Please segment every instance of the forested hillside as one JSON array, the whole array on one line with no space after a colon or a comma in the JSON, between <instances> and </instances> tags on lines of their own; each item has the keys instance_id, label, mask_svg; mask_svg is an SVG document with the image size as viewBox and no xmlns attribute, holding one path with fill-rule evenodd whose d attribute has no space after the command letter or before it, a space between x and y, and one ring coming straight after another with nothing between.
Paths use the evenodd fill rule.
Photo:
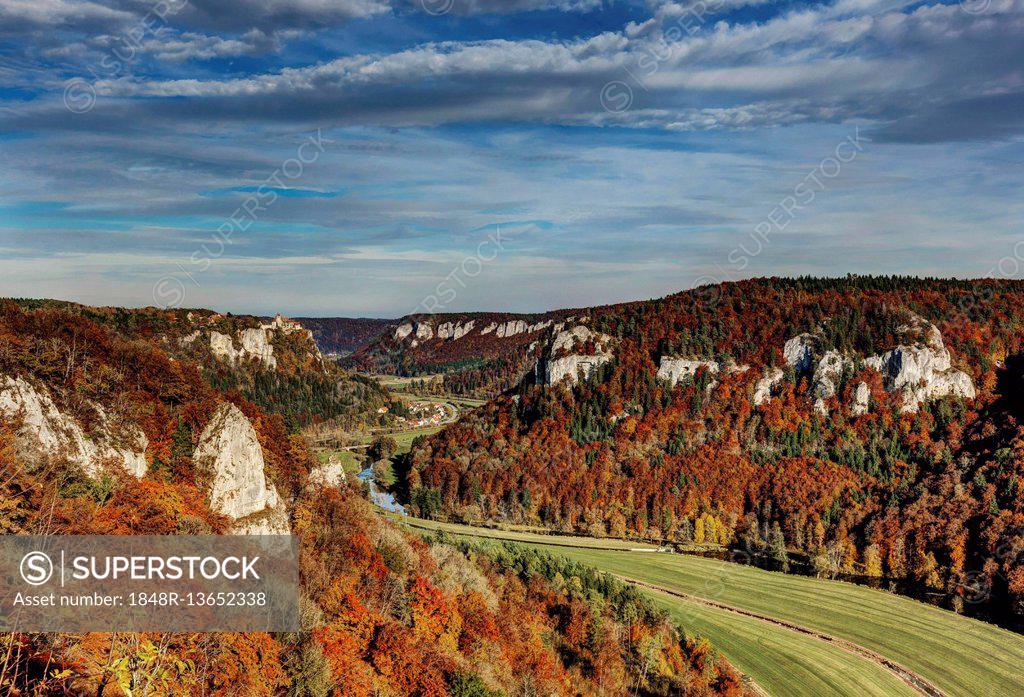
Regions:
<instances>
[{"instance_id":1,"label":"forested hillside","mask_svg":"<svg viewBox=\"0 0 1024 697\"><path fill-rule=\"evenodd\" d=\"M736 671L705 642L689 638L631 589L574 564L514 550L457 548L440 540L427 543L379 517L365 499L361 484L324 472L301 437L287 427L288 413L320 398L315 391L325 367L305 350L307 338L282 319L269 328L254 318L223 318L210 313L104 310L54 303L5 302L0 307L0 528L5 534L206 534L264 532L296 534L301 543L302 631L294 634L9 634L0 664L0 694L345 695L495 696L502 695L746 695ZM244 378L226 388L224 375L211 360L241 374L271 372L290 378L265 408L247 396ZM216 498L212 480L236 494L257 485L259 510L239 509L240 495ZM356 418L372 401L357 401L347 415ZM304 386L300 397L287 393L295 384Z\"/></svg>"},{"instance_id":2,"label":"forested hillside","mask_svg":"<svg viewBox=\"0 0 1024 697\"><path fill-rule=\"evenodd\" d=\"M540 342L554 327L563 325L580 314L572 311L554 311L548 313L525 315L502 313L449 313L406 317L398 321L395 326L355 352L343 364L366 371L412 377L442 374L444 390L452 394L490 398L519 383L535 363Z\"/></svg>"},{"instance_id":3,"label":"forested hillside","mask_svg":"<svg viewBox=\"0 0 1024 697\"><path fill-rule=\"evenodd\" d=\"M1021 390L1024 346L1024 283L850 277L842 279L764 279L704 288L652 301L596 310L537 349L540 363L517 387L437 435L417 443L404 465L406 493L418 513L467 521L502 520L599 535L717 543L765 555L781 566L805 556L823 573L840 572L882 577L947 594L951 605L984 604L1003 617L1024 612L1024 495L1020 482L1024 466Z\"/></svg>"},{"instance_id":4,"label":"forested hillside","mask_svg":"<svg viewBox=\"0 0 1024 697\"><path fill-rule=\"evenodd\" d=\"M199 366L206 381L225 392L234 390L269 411L283 415L290 427L326 420L335 420L350 425L366 421L376 424L378 408L391 406L392 399L376 382L342 369L322 356L310 332L296 322L279 316L269 321L252 316L220 314L205 310L181 310L98 308L57 301L22 300L11 303L26 309L46 310L79 317L133 339L148 341L172 358L189 361ZM80 339L73 329L65 336L50 343L65 342L72 361Z\"/></svg>"}]
</instances>

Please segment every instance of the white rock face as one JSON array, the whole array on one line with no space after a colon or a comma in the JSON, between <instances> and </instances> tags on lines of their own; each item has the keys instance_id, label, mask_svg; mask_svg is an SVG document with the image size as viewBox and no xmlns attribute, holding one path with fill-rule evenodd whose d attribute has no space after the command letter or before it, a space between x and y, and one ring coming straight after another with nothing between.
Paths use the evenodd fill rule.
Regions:
<instances>
[{"instance_id":1,"label":"white rock face","mask_svg":"<svg viewBox=\"0 0 1024 697\"><path fill-rule=\"evenodd\" d=\"M415 328L415 335L418 340L428 340L434 337L434 333L433 328L430 324L417 322Z\"/></svg>"},{"instance_id":2,"label":"white rock face","mask_svg":"<svg viewBox=\"0 0 1024 697\"><path fill-rule=\"evenodd\" d=\"M489 334L497 329L498 325L499 324L491 322L493 323L488 324L485 328L481 330L481 334Z\"/></svg>"},{"instance_id":3,"label":"white rock face","mask_svg":"<svg viewBox=\"0 0 1024 697\"><path fill-rule=\"evenodd\" d=\"M852 364L852 360L835 350L828 350L820 359L814 369L814 382L812 390L816 398L815 407L820 413L827 414L826 400L832 398L837 393L837 387L840 382L846 367Z\"/></svg>"},{"instance_id":4,"label":"white rock face","mask_svg":"<svg viewBox=\"0 0 1024 697\"><path fill-rule=\"evenodd\" d=\"M446 340L449 339L458 340L470 332L475 325L475 321L472 320L465 323L460 323L446 322L439 325L437 329L437 338Z\"/></svg>"},{"instance_id":5,"label":"white rock face","mask_svg":"<svg viewBox=\"0 0 1024 697\"><path fill-rule=\"evenodd\" d=\"M916 412L922 402L947 396L955 396L972 399L976 397L976 392L970 377L961 371L951 369L950 352L942 345L941 337L930 336L930 346L900 346L882 355L868 358L865 363L882 373L888 390L903 392L902 412Z\"/></svg>"},{"instance_id":6,"label":"white rock face","mask_svg":"<svg viewBox=\"0 0 1024 697\"><path fill-rule=\"evenodd\" d=\"M792 338L785 343L784 348L784 356L787 364L791 366L798 372L805 372L811 369L813 365L814 354L818 343L817 337L812 334L804 333Z\"/></svg>"},{"instance_id":7,"label":"white rock face","mask_svg":"<svg viewBox=\"0 0 1024 697\"><path fill-rule=\"evenodd\" d=\"M396 328L394 336L396 340L400 341L405 339L414 331L414 327L412 323L404 323Z\"/></svg>"},{"instance_id":8,"label":"white rock face","mask_svg":"<svg viewBox=\"0 0 1024 697\"><path fill-rule=\"evenodd\" d=\"M210 331L210 347L214 357L218 359L233 365L238 361L239 353L235 348L233 340L230 336L216 331Z\"/></svg>"},{"instance_id":9,"label":"white rock face","mask_svg":"<svg viewBox=\"0 0 1024 697\"><path fill-rule=\"evenodd\" d=\"M532 333L549 327L554 323L550 320L543 321L533 324L528 327L528 332Z\"/></svg>"},{"instance_id":10,"label":"white rock face","mask_svg":"<svg viewBox=\"0 0 1024 697\"><path fill-rule=\"evenodd\" d=\"M965 373L955 369L939 375L934 375L927 388L927 399L937 399L947 396L954 396L967 399L976 399L976 390L970 377Z\"/></svg>"},{"instance_id":11,"label":"white rock face","mask_svg":"<svg viewBox=\"0 0 1024 697\"><path fill-rule=\"evenodd\" d=\"M210 510L237 520L246 518L235 532L245 530L247 534L288 534L287 513L274 485L266 480L264 455L253 426L241 411L232 404L223 404L216 412L204 431L193 456L196 465L210 472L212 476L209 493ZM268 528L277 532L266 532Z\"/></svg>"},{"instance_id":12,"label":"white rock face","mask_svg":"<svg viewBox=\"0 0 1024 697\"><path fill-rule=\"evenodd\" d=\"M612 360L613 356L611 349L612 340L609 336L594 332L582 325L577 325L571 329L558 332L553 339L550 349L550 356L545 365L544 382L549 385L555 385L567 379L572 383L576 382L581 374L586 380L596 368ZM577 353L577 347L588 342L594 343L595 353L589 355Z\"/></svg>"},{"instance_id":13,"label":"white rock face","mask_svg":"<svg viewBox=\"0 0 1024 697\"><path fill-rule=\"evenodd\" d=\"M263 328L251 328L241 331L239 338L242 347L237 350L231 336L215 331L210 331L210 347L214 357L233 366L237 365L244 360L254 360L267 369L274 369L276 365L276 359L274 355L273 346L269 343L267 330Z\"/></svg>"},{"instance_id":14,"label":"white rock face","mask_svg":"<svg viewBox=\"0 0 1024 697\"><path fill-rule=\"evenodd\" d=\"M858 416L865 414L869 410L870 390L866 382L861 381L857 385L854 391L854 398L850 410L851 415Z\"/></svg>"},{"instance_id":15,"label":"white rock face","mask_svg":"<svg viewBox=\"0 0 1024 697\"><path fill-rule=\"evenodd\" d=\"M528 324L522 320L511 320L497 326L496 335L500 338L506 338L527 332L529 328Z\"/></svg>"},{"instance_id":16,"label":"white rock face","mask_svg":"<svg viewBox=\"0 0 1024 697\"><path fill-rule=\"evenodd\" d=\"M551 348L552 353L556 353L573 350L577 344L581 344L593 339L598 339L599 335L594 333L587 327L583 325L578 325L569 330L564 330L557 333L554 338Z\"/></svg>"},{"instance_id":17,"label":"white rock face","mask_svg":"<svg viewBox=\"0 0 1024 697\"><path fill-rule=\"evenodd\" d=\"M101 421L101 428L89 438L75 419L60 412L48 394L37 390L22 378L13 379L8 376L0 376L0 413L7 418L22 420L18 438L34 451L54 457L65 457L71 462L80 466L86 475L94 478L99 476L107 465L125 470L136 477L143 477L149 467L144 454L149 444L146 436L137 426L129 424L121 426L118 440L111 433L105 412L97 406Z\"/></svg>"},{"instance_id":18,"label":"white rock face","mask_svg":"<svg viewBox=\"0 0 1024 697\"><path fill-rule=\"evenodd\" d=\"M290 527L286 508L283 504L275 508L270 508L261 513L246 518L235 523L229 533L237 535L290 535Z\"/></svg>"},{"instance_id":19,"label":"white rock face","mask_svg":"<svg viewBox=\"0 0 1024 697\"><path fill-rule=\"evenodd\" d=\"M311 470L307 481L311 485L338 487L346 482L346 475L342 463L333 457L331 457L328 462L317 466Z\"/></svg>"},{"instance_id":20,"label":"white rock face","mask_svg":"<svg viewBox=\"0 0 1024 697\"><path fill-rule=\"evenodd\" d=\"M607 354L585 355L571 354L547 361L545 372L545 382L549 385L556 385L567 379L571 384L575 384L581 375L585 379L589 378L595 369L611 360L611 355Z\"/></svg>"},{"instance_id":21,"label":"white rock face","mask_svg":"<svg viewBox=\"0 0 1024 697\"><path fill-rule=\"evenodd\" d=\"M770 399L772 391L784 378L784 372L781 368L775 367L765 368L763 376L755 385L753 401L755 406L759 406Z\"/></svg>"},{"instance_id":22,"label":"white rock face","mask_svg":"<svg viewBox=\"0 0 1024 697\"><path fill-rule=\"evenodd\" d=\"M255 361L264 370L273 370L278 366L272 343L275 335L303 334L310 345L310 349L317 361L323 364L323 359L311 332L293 320L277 315L271 322L252 328L241 330L237 337L240 348L236 348L235 340L232 336L213 330L209 331L209 337L211 352L215 358L236 367L242 361ZM182 339L182 343L193 343L198 337L200 332L195 332ZM400 326L396 333L401 330Z\"/></svg>"},{"instance_id":23,"label":"white rock face","mask_svg":"<svg viewBox=\"0 0 1024 697\"><path fill-rule=\"evenodd\" d=\"M720 369L718 362L713 361L667 357L662 355L657 375L658 379L668 381L674 387L680 380L692 379L699 369L703 368L716 375Z\"/></svg>"},{"instance_id":24,"label":"white rock face","mask_svg":"<svg viewBox=\"0 0 1024 697\"><path fill-rule=\"evenodd\" d=\"M898 346L882 355L867 357L864 362L867 367L877 370L883 375L886 391L902 393L901 412L916 412L922 402L947 396L975 399L976 391L970 378L965 372L951 369L951 357L936 326L919 317L914 317L909 324L898 328L900 334L919 339L918 343ZM827 351L818 359L821 337L804 333L785 342L784 353L787 363L800 373L811 373L814 382L812 392L815 398L815 408L821 413L827 413L826 400L835 395L844 372L854 359L833 350ZM854 415L864 413L870 392L866 384L861 383L856 389L854 404L850 408ZM755 402L761 392L756 392L755 397Z\"/></svg>"},{"instance_id":25,"label":"white rock face","mask_svg":"<svg viewBox=\"0 0 1024 697\"><path fill-rule=\"evenodd\" d=\"M241 332L240 339L242 347L242 354L259 362L267 369L275 369L277 363L272 346L269 341L268 330L263 327L246 329Z\"/></svg>"}]
</instances>

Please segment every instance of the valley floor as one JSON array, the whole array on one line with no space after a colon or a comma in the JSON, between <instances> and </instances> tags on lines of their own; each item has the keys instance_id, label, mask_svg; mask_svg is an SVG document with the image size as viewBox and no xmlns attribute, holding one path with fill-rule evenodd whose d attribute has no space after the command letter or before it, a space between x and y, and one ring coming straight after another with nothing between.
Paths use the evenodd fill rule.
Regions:
<instances>
[{"instance_id":1,"label":"valley floor","mask_svg":"<svg viewBox=\"0 0 1024 697\"><path fill-rule=\"evenodd\" d=\"M500 531L407 518L404 523L425 530L442 530L455 535L509 540L542 548L639 583L689 631L706 635L736 666L768 693L776 695L894 695L935 694L966 697L1024 694L1024 636L901 596L847 583L777 573L696 556L656 552L656 547L618 541ZM900 674L922 678L915 690Z\"/></svg>"}]
</instances>

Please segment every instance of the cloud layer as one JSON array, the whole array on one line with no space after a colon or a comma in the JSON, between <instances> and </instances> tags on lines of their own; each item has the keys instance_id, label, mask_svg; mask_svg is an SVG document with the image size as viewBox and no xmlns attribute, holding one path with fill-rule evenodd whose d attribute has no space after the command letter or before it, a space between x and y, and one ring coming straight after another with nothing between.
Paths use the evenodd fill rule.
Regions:
<instances>
[{"instance_id":1,"label":"cloud layer","mask_svg":"<svg viewBox=\"0 0 1024 697\"><path fill-rule=\"evenodd\" d=\"M678 290L706 276L723 279L768 273L880 271L981 275L1014 244L1024 111L1024 0L964 0L961 4L857 0L812 4L743 0L601 2L597 0L271 0L195 0L152 4L138 0L0 0L0 151L8 165L0 175L0 294L74 296L92 302L151 302L153 279L177 273L197 304L260 312L252 290L269 283L291 312L400 314L461 262L487 234L504 229L510 249L467 283L458 306L527 309L628 299ZM751 233L809 175L817 171L852 132L865 144L788 223L755 255L747 254ZM192 282L192 255L277 171L274 201ZM318 128L328 145L293 181L279 172ZM322 299L302 290L312 270L327 282Z\"/></svg>"}]
</instances>

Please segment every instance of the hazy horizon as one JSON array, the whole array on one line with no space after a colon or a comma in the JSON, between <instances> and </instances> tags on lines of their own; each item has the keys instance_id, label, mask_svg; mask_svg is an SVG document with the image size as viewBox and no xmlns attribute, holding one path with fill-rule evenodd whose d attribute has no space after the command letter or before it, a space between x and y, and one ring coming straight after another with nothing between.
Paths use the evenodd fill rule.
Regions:
<instances>
[{"instance_id":1,"label":"hazy horizon","mask_svg":"<svg viewBox=\"0 0 1024 697\"><path fill-rule=\"evenodd\" d=\"M658 296L636 297L604 303L595 303L590 305L560 306L520 310L485 307L447 308L431 312L410 312L399 315L371 314L357 314L341 312L324 314L307 314L289 311L286 307L261 311L210 306L183 305L172 309L191 310L206 310L224 314L272 317L278 314L291 318L310 319L351 319L393 321L400 320L407 316L419 314L426 316L452 314L505 314L536 315L559 311L585 310L590 308L656 300L693 289L681 288ZM58 297L0 296L0 300L20 300L68 302L97 307L117 307L129 309L143 309L149 307L161 307L152 303L146 304L117 303L96 305L72 298ZM981 277L933 276L905 274L897 274L907 278L967 281L1024 281L1024 279L1011 279L995 277ZM828 276L808 276L815 279L841 279L848 276L881 277L881 274L839 274ZM771 278L796 278L797 276L758 276L722 282L729 283L740 281L765 280Z\"/></svg>"}]
</instances>

